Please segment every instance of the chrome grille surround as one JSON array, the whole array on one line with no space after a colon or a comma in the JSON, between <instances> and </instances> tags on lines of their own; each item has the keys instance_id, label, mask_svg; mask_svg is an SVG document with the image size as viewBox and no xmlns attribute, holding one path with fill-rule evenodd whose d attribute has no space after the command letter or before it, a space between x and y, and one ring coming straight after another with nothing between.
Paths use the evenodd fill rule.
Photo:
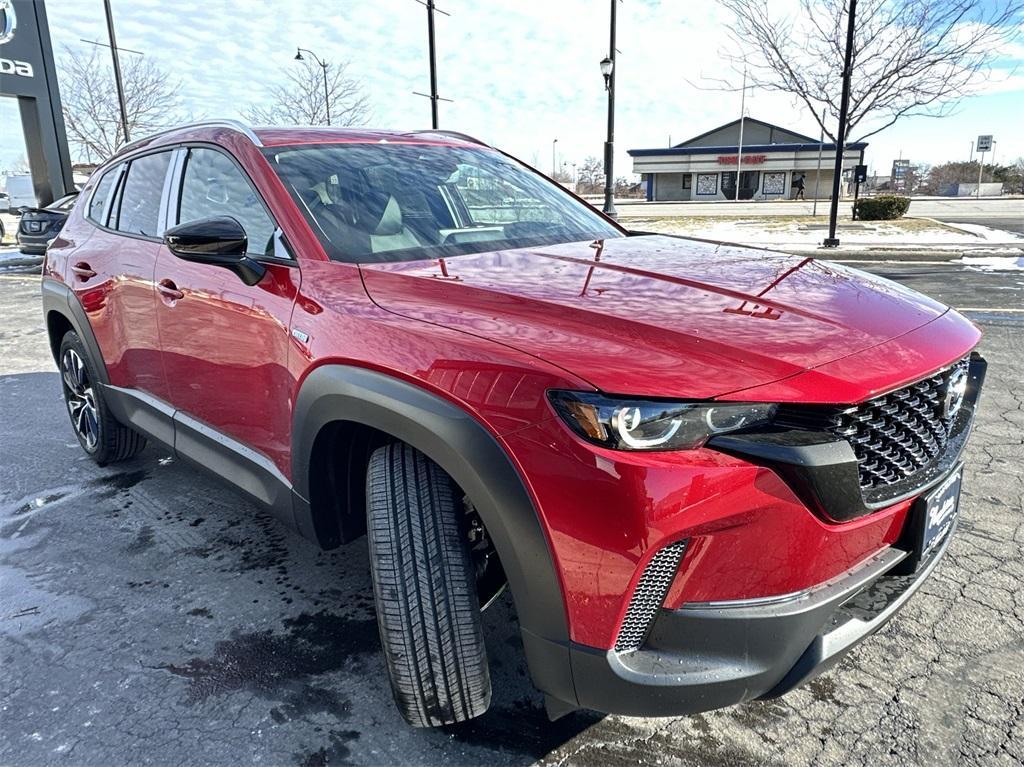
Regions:
<instances>
[{"instance_id":1,"label":"chrome grille surround","mask_svg":"<svg viewBox=\"0 0 1024 767\"><path fill-rule=\"evenodd\" d=\"M668 545L658 551L648 563L638 582L631 599L617 637L614 648L618 652L625 652L639 649L643 642L658 611L661 607L677 572L679 564L685 551L687 541L683 540Z\"/></svg>"}]
</instances>

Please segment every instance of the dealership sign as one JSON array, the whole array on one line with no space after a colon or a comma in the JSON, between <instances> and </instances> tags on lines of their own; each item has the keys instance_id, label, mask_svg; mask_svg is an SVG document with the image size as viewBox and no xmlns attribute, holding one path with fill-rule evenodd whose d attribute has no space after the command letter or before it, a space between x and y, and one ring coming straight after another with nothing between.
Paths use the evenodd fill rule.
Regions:
<instances>
[{"instance_id":1,"label":"dealership sign","mask_svg":"<svg viewBox=\"0 0 1024 767\"><path fill-rule=\"evenodd\" d=\"M74 188L56 71L44 0L0 0L0 97L16 97L29 166L38 205L45 205Z\"/></svg>"},{"instance_id":2,"label":"dealership sign","mask_svg":"<svg viewBox=\"0 0 1024 767\"><path fill-rule=\"evenodd\" d=\"M0 0L0 45L10 42L14 37L17 26L17 14L12 0ZM0 75L13 75L30 78L34 76L33 66L28 62L0 56Z\"/></svg>"},{"instance_id":3,"label":"dealership sign","mask_svg":"<svg viewBox=\"0 0 1024 767\"><path fill-rule=\"evenodd\" d=\"M743 164L761 164L767 161L767 154L751 154L749 155L743 155L742 160ZM718 164L727 165L734 165L738 164L738 159L737 155L720 155L717 159Z\"/></svg>"}]
</instances>

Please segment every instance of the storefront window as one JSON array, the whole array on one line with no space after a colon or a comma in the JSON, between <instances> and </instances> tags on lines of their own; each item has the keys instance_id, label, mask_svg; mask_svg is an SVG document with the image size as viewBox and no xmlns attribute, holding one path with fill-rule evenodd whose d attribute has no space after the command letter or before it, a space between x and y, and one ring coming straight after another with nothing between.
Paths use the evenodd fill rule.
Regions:
<instances>
[{"instance_id":1,"label":"storefront window","mask_svg":"<svg viewBox=\"0 0 1024 767\"><path fill-rule=\"evenodd\" d=\"M769 173L764 173L763 190L763 195L782 195L785 191L785 172Z\"/></svg>"},{"instance_id":2,"label":"storefront window","mask_svg":"<svg viewBox=\"0 0 1024 767\"><path fill-rule=\"evenodd\" d=\"M716 195L718 190L718 174L698 174L697 179L697 195Z\"/></svg>"}]
</instances>

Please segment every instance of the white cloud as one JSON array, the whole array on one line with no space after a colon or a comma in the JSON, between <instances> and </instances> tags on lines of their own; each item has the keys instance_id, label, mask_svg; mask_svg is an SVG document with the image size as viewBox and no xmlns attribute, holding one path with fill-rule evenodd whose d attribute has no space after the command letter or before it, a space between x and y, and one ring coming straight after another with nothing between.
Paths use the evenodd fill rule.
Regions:
<instances>
[{"instance_id":1,"label":"white cloud","mask_svg":"<svg viewBox=\"0 0 1024 767\"><path fill-rule=\"evenodd\" d=\"M113 0L119 46L140 50L158 62L181 87L181 108L196 117L239 117L249 104L265 100L267 85L281 81L298 44L332 60L349 60L351 74L364 80L374 109L375 126L410 128L429 126L430 102L411 91L429 91L425 8L413 0L292 0L286 3L254 3L249 0ZM554 137L560 158L570 161L601 155L605 131L605 93L597 62L608 53L608 0L527 0L496 2L437 0L451 16L437 15L439 92L455 102L440 104L441 126L475 134L548 171ZM674 143L739 116L739 94L700 91L687 82L724 73L719 51L727 44L728 16L713 1L627 0L619 5L616 167L621 175L632 170L625 149ZM1024 61L1020 45L1002 54L1003 79L986 86L990 94L966 101L959 118L910 120L871 140L869 162L883 168L903 149L927 152L931 162L962 151L974 132L997 132L1008 154L1024 154L1019 126L1024 108L1013 115L1012 96L1024 97L1024 78L1011 69ZM47 7L55 45L85 46L78 39L107 40L101 0L48 0ZM816 124L789 96L755 92L747 97L748 114L817 136ZM984 113L988 130L975 129L962 113Z\"/></svg>"}]
</instances>

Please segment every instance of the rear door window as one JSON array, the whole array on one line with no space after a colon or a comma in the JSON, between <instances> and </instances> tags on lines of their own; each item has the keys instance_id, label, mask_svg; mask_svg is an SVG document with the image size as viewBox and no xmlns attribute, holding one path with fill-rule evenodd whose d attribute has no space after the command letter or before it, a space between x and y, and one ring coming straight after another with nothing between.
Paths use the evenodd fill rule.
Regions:
<instances>
[{"instance_id":1,"label":"rear door window","mask_svg":"<svg viewBox=\"0 0 1024 767\"><path fill-rule=\"evenodd\" d=\"M195 148L190 151L184 170L177 223L184 223L205 218L227 216L234 218L245 230L248 242L248 254L256 256L273 255L275 224L267 212L253 186L230 158L215 149Z\"/></svg>"},{"instance_id":2,"label":"rear door window","mask_svg":"<svg viewBox=\"0 0 1024 767\"><path fill-rule=\"evenodd\" d=\"M160 208L165 180L171 157L171 151L144 156L131 161L121 192L116 229L124 233L155 237L159 235L158 228Z\"/></svg>"}]
</instances>

